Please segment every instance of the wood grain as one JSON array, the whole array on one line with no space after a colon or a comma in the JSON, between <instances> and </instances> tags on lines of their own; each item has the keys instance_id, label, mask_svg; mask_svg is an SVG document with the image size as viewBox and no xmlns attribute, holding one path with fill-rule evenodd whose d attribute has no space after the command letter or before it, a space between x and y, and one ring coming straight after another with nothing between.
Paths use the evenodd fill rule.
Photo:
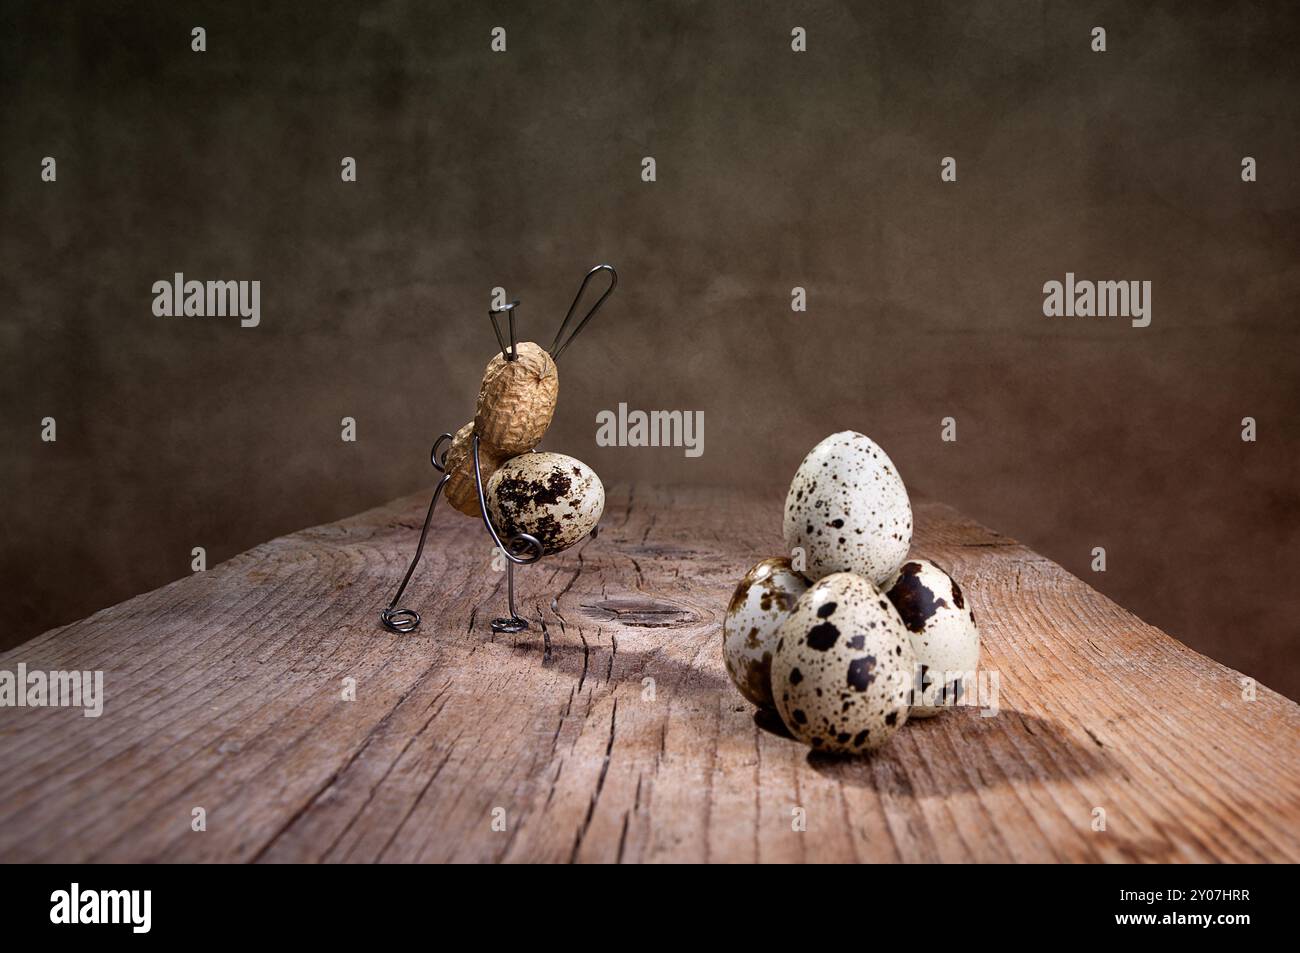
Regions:
<instances>
[{"instance_id":1,"label":"wood grain","mask_svg":"<svg viewBox=\"0 0 1300 953\"><path fill-rule=\"evenodd\" d=\"M780 495L741 497L721 491L666 491L639 486L612 490L599 537L519 573L521 602L535 627L516 636L492 636L486 621L504 610L504 574L492 571L490 546L478 523L440 507L432 545L406 599L425 614L416 636L390 635L376 623L415 541L426 500L422 495L266 543L235 559L46 634L0 657L2 668L105 670L106 704L98 720L71 708L0 709L0 860L17 861L1300 861L1300 707L1263 687L1247 702L1238 673L1191 651L1021 545L937 505L918 506L915 553L941 562L962 582L982 626L985 668L998 675L998 711L963 708L906 727L881 753L852 761L812 755L755 713L727 681L719 654L720 618L736 580L756 560L780 552ZM191 831L193 808L206 809L207 831ZM342 700L345 677L356 679L356 700ZM1105 831L1093 830L1096 808L1105 812Z\"/></svg>"}]
</instances>

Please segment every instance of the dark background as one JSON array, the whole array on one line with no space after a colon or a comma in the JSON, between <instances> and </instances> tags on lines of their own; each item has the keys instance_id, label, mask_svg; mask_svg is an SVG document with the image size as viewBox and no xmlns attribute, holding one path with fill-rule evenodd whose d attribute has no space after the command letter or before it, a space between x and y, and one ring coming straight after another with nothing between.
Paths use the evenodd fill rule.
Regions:
<instances>
[{"instance_id":1,"label":"dark background","mask_svg":"<svg viewBox=\"0 0 1300 953\"><path fill-rule=\"evenodd\" d=\"M1297 185L1300 20L1292 3L494 3L222 4L5 4L0 19L0 353L4 354L0 648L189 572L191 546L205 545L211 565L269 537L336 518L431 484L428 444L470 417L481 369L495 348L485 313L493 285L520 297L523 335L548 344L585 268L608 259L623 276L617 296L563 360L561 405L546 446L585 458L605 479L783 486L807 449L833 430L861 429L888 449L910 487L1021 539L1188 644L1299 698L1300 414L1300 189ZM1041 285L1069 270L1083 278L1152 280L1153 323L1043 317ZM178 271L192 278L262 280L262 322L153 317L151 284ZM635 408L705 410L705 450L595 448L595 413L623 401ZM939 182L940 158L958 158L958 183ZM357 157L359 182L340 182L340 157ZM790 288L808 288L808 313L790 312ZM1241 183L1241 156L1258 159L1259 182ZM489 52L490 29L508 29L508 53ZM357 418L359 442L340 441L340 417ZM43 416L58 418L58 443L39 441ZM1258 419L1258 443L1240 441L1241 417ZM808 53L789 51L794 25L808 29ZM1090 52L1090 29L1107 28L1108 53ZM44 155L58 159L58 183L39 181ZM207 53L190 52L191 27L207 28ZM957 418L958 443L940 442L942 417ZM1089 571L1092 547L1107 548L1108 572ZM658 159L658 182L639 179L645 155Z\"/></svg>"}]
</instances>

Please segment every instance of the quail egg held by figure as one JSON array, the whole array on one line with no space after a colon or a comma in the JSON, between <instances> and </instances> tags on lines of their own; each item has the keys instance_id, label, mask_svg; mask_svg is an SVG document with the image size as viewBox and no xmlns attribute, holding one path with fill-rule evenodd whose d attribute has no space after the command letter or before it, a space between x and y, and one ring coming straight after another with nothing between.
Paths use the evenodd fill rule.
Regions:
<instances>
[{"instance_id":1,"label":"quail egg held by figure","mask_svg":"<svg viewBox=\"0 0 1300 953\"><path fill-rule=\"evenodd\" d=\"M847 431L829 435L812 449L798 467L787 494L783 523L784 537L793 559L782 557L763 560L749 570L736 589L724 617L722 654L728 675L744 697L759 707L773 706L793 736L819 751L857 753L879 749L911 718L927 718L960 701L966 675L973 674L979 658L979 637L973 614L957 582L931 561L908 557L913 528L911 504L900 474L883 448L861 433Z\"/></svg>"},{"instance_id":2,"label":"quail egg held by figure","mask_svg":"<svg viewBox=\"0 0 1300 953\"><path fill-rule=\"evenodd\" d=\"M490 515L495 525L508 536L528 533L540 542L546 555L557 553L576 543L596 526L603 512L605 497L603 485L593 470L581 461L563 454L546 452L530 452L511 458L499 466L488 481L486 493Z\"/></svg>"}]
</instances>

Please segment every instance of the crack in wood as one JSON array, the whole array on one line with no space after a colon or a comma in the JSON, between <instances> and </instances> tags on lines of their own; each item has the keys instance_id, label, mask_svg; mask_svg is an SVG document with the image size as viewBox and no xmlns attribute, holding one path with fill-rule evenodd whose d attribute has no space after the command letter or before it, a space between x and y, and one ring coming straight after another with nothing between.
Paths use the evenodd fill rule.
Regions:
<instances>
[{"instance_id":1,"label":"crack in wood","mask_svg":"<svg viewBox=\"0 0 1300 953\"><path fill-rule=\"evenodd\" d=\"M622 863L624 856L630 816L630 811L624 811L615 863Z\"/></svg>"},{"instance_id":2,"label":"crack in wood","mask_svg":"<svg viewBox=\"0 0 1300 953\"><path fill-rule=\"evenodd\" d=\"M582 690L588 670L590 648L584 634L579 629L579 635L582 644L583 658L583 664L578 686L578 691Z\"/></svg>"},{"instance_id":3,"label":"crack in wood","mask_svg":"<svg viewBox=\"0 0 1300 953\"><path fill-rule=\"evenodd\" d=\"M619 525L620 529L626 526L631 517L634 507L635 493L636 489L635 484L629 487L628 499L625 509L623 519Z\"/></svg>"},{"instance_id":4,"label":"crack in wood","mask_svg":"<svg viewBox=\"0 0 1300 953\"><path fill-rule=\"evenodd\" d=\"M405 755L417 737L421 736L444 709L448 701L443 701L429 718L425 720L418 732L411 733L406 742L384 771L383 775L368 791L365 799L349 819L346 825L322 853L322 857L329 856L342 840L350 832L372 802L375 794L386 782L392 771ZM405 694L393 709L367 737L365 745L336 776L342 776L369 746L372 740L387 724L391 715L396 713L405 699ZM443 698L452 682L450 678L439 691L426 710ZM284 827L280 833L288 830L292 827L292 822ZM273 838L268 843L268 848L277 838Z\"/></svg>"},{"instance_id":5,"label":"crack in wood","mask_svg":"<svg viewBox=\"0 0 1300 953\"><path fill-rule=\"evenodd\" d=\"M548 626L546 622L544 613L539 604L534 603L534 607L537 614L539 623L542 630L543 642L542 664L546 665L552 661L552 645Z\"/></svg>"},{"instance_id":6,"label":"crack in wood","mask_svg":"<svg viewBox=\"0 0 1300 953\"><path fill-rule=\"evenodd\" d=\"M618 700L615 696L613 702L608 739L602 764L595 788L590 800L587 812L581 827L577 832L570 859L571 863L576 861L579 852L584 838L590 826L599 799L604 787L611 759L612 750L616 735L616 725L618 705Z\"/></svg>"},{"instance_id":7,"label":"crack in wood","mask_svg":"<svg viewBox=\"0 0 1300 953\"><path fill-rule=\"evenodd\" d=\"M448 745L446 754L425 782L419 793L413 800L399 822L394 825L391 834L375 858L375 862L382 862L384 856L396 840L402 829L413 814L437 778L450 760L455 751L455 747L464 730L457 732Z\"/></svg>"}]
</instances>

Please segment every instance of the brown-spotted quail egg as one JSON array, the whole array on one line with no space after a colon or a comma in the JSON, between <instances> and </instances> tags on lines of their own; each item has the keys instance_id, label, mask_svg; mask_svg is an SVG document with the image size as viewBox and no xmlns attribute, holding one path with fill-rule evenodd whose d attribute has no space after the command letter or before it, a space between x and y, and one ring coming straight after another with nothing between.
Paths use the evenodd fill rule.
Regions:
<instances>
[{"instance_id":1,"label":"brown-spotted quail egg","mask_svg":"<svg viewBox=\"0 0 1300 953\"><path fill-rule=\"evenodd\" d=\"M603 484L592 469L572 456L549 452L529 452L509 459L493 473L485 488L490 516L504 541L517 533L526 533L538 539L546 555L556 553L574 544L594 528L602 515L605 498Z\"/></svg>"},{"instance_id":2,"label":"brown-spotted quail egg","mask_svg":"<svg viewBox=\"0 0 1300 953\"><path fill-rule=\"evenodd\" d=\"M960 587L946 571L928 559L909 559L887 584L887 596L898 612L909 634L918 667L915 679L917 696L912 698L911 718L930 717L960 702L964 691L972 690L980 653L979 635L973 610L967 604Z\"/></svg>"},{"instance_id":3,"label":"brown-spotted quail egg","mask_svg":"<svg viewBox=\"0 0 1300 953\"><path fill-rule=\"evenodd\" d=\"M880 748L907 719L914 657L906 629L893 606L875 584L852 573L833 573L810 586L780 628L770 671L776 707L788 729L800 740L819 751L862 752Z\"/></svg>"},{"instance_id":4,"label":"brown-spotted quail egg","mask_svg":"<svg viewBox=\"0 0 1300 953\"><path fill-rule=\"evenodd\" d=\"M830 435L814 447L799 465L789 489L784 511L784 535L787 546L804 550L807 575L815 580L835 572L851 571L879 585L889 578L906 558L912 535L912 511L904 483L886 452L864 434L848 431Z\"/></svg>"},{"instance_id":5,"label":"brown-spotted quail egg","mask_svg":"<svg viewBox=\"0 0 1300 953\"><path fill-rule=\"evenodd\" d=\"M810 584L807 578L793 569L787 557L764 559L749 570L735 589L723 622L723 657L728 675L744 697L757 706L773 708L770 671L777 630Z\"/></svg>"}]
</instances>

